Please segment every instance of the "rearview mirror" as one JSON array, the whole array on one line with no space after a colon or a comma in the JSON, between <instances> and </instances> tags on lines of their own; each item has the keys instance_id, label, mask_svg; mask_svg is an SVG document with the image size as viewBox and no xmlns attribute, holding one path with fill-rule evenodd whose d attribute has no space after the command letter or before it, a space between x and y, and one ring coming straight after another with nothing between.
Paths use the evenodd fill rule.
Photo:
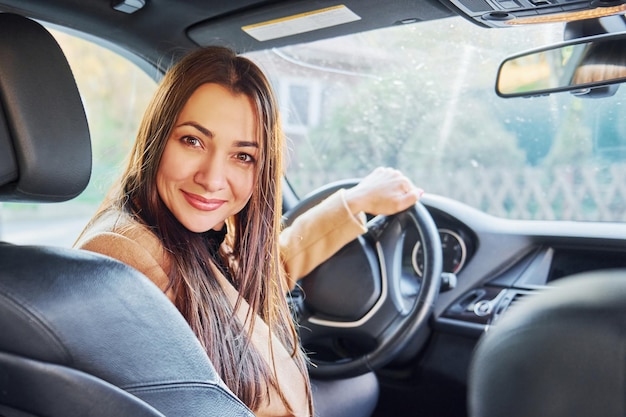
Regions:
<instances>
[{"instance_id":1,"label":"rearview mirror","mask_svg":"<svg viewBox=\"0 0 626 417\"><path fill-rule=\"evenodd\" d=\"M586 94L595 90L611 94L617 89L616 83L626 82L626 34L616 35L609 34L574 40L512 56L503 61L499 69L496 85L496 93L502 97L524 97L550 94L555 92L570 91L579 94Z\"/></svg>"}]
</instances>

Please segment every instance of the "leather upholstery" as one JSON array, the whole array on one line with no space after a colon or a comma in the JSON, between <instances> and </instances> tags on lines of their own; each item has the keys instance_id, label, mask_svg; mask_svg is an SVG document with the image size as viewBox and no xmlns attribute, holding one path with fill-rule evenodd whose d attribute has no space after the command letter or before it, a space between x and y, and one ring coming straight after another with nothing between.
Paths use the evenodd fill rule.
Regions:
<instances>
[{"instance_id":1,"label":"leather upholstery","mask_svg":"<svg viewBox=\"0 0 626 417\"><path fill-rule=\"evenodd\" d=\"M20 246L3 243L0 249L0 351L12 355L16 360L6 359L11 366L17 366L20 357L39 362L40 370L35 367L34 371L43 373L35 378L52 378L51 373L67 379L79 372L83 379L91 376L139 397L166 416L203 416L210 415L231 416L248 415L246 409L218 378L204 351L183 318L161 291L139 272L115 260L88 252L70 249ZM67 396L43 397L28 391L14 393L31 397L29 406L44 409L68 402L78 393L68 389ZM13 392L16 381L0 378L0 403L11 404L11 398L3 398L4 389ZM94 406L102 401L99 395L92 399ZM129 402L126 396L119 398L108 394L124 403ZM115 399L108 399L108 405L115 405ZM39 400L53 402L41 406ZM5 373L5 365L0 365L0 372ZM88 394L81 392L78 400ZM148 415L160 415L153 410ZM22 375L19 379L33 376Z\"/></svg>"},{"instance_id":2,"label":"leather upholstery","mask_svg":"<svg viewBox=\"0 0 626 417\"><path fill-rule=\"evenodd\" d=\"M194 334L178 311L160 290L139 272L111 258L81 250L0 243L0 415L7 416L186 416L253 416L250 412L228 389L220 379ZM18 15L0 13L0 201L62 201L80 193L89 180L90 162L89 134L82 105L69 67L55 41L41 25Z\"/></svg>"},{"instance_id":3,"label":"leather upholstery","mask_svg":"<svg viewBox=\"0 0 626 417\"><path fill-rule=\"evenodd\" d=\"M470 417L587 417L591 416L622 417L626 414L626 269L589 272L558 280L551 288L518 301L480 340L470 367L468 401Z\"/></svg>"}]
</instances>

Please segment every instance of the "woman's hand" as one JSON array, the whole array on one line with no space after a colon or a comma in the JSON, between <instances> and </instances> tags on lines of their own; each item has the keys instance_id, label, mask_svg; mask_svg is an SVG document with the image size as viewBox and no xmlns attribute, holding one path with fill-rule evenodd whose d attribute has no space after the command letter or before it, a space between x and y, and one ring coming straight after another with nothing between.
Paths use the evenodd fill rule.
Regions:
<instances>
[{"instance_id":1,"label":"woman's hand","mask_svg":"<svg viewBox=\"0 0 626 417\"><path fill-rule=\"evenodd\" d=\"M346 190L345 197L348 205L353 214L364 212L373 215L391 215L406 209L415 204L424 192L422 189L415 187L409 179L396 169L378 167L364 178L353 188Z\"/></svg>"}]
</instances>

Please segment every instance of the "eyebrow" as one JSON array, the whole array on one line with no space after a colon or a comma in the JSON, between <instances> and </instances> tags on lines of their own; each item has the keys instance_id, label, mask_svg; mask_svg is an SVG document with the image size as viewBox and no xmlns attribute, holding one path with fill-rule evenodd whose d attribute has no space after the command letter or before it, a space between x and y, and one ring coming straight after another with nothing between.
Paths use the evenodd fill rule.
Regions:
<instances>
[{"instance_id":1,"label":"eyebrow","mask_svg":"<svg viewBox=\"0 0 626 417\"><path fill-rule=\"evenodd\" d=\"M214 136L213 132L201 125L195 122L189 121L191 122L184 122L176 126L177 127L185 126L189 126L194 128L204 135L212 139ZM258 142L254 141L238 141L234 143L238 147L250 147L259 148Z\"/></svg>"},{"instance_id":2,"label":"eyebrow","mask_svg":"<svg viewBox=\"0 0 626 417\"><path fill-rule=\"evenodd\" d=\"M201 132L204 135L209 137L213 137L214 135L213 134L210 130L195 122L184 122L176 126L177 128L183 126L189 126L194 128Z\"/></svg>"}]
</instances>

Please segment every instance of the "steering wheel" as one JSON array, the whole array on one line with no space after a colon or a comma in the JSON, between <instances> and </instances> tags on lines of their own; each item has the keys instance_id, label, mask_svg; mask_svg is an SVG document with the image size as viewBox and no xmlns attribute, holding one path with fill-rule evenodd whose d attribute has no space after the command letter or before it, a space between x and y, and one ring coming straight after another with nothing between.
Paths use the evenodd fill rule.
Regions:
<instances>
[{"instance_id":1,"label":"steering wheel","mask_svg":"<svg viewBox=\"0 0 626 417\"><path fill-rule=\"evenodd\" d=\"M377 216L368 221L366 233L344 247L332 257L303 278L298 289L291 295L300 327L301 341L311 360L310 373L313 378L324 379L357 376L377 369L389 363L408 347L424 344L424 333L439 291L442 269L441 245L438 230L427 209L419 201L415 206L391 216ZM287 227L300 215L341 188L349 188L357 184L358 180L351 179L333 183L315 190L284 215L284 223ZM421 279L406 261L412 257L411 248L407 249L405 241L409 235L419 238L423 252L423 264Z\"/></svg>"}]
</instances>

